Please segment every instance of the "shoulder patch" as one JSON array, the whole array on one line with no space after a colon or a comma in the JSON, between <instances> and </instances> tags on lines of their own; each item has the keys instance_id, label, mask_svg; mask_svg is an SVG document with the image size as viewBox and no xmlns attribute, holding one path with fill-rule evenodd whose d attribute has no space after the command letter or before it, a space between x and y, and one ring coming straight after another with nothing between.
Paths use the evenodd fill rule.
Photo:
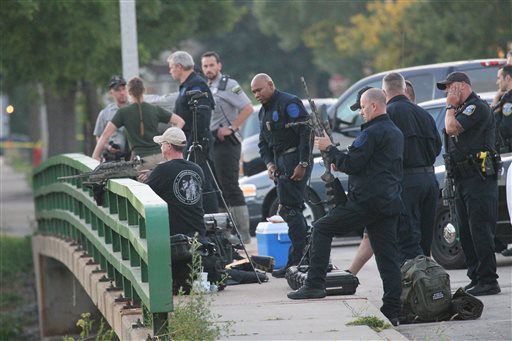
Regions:
<instances>
[{"instance_id":1,"label":"shoulder patch","mask_svg":"<svg viewBox=\"0 0 512 341\"><path fill-rule=\"evenodd\" d=\"M238 95L239 94L242 92L242 89L240 85L237 85L235 86L230 90L234 93Z\"/></svg>"},{"instance_id":2,"label":"shoulder patch","mask_svg":"<svg viewBox=\"0 0 512 341\"><path fill-rule=\"evenodd\" d=\"M288 114L291 118L295 118L299 117L300 111L299 107L296 103L292 103L288 105L286 109Z\"/></svg>"},{"instance_id":3,"label":"shoulder patch","mask_svg":"<svg viewBox=\"0 0 512 341\"><path fill-rule=\"evenodd\" d=\"M468 116L472 115L474 112L476 108L476 106L472 104L472 105L467 106L464 110L463 113L464 114Z\"/></svg>"},{"instance_id":4,"label":"shoulder patch","mask_svg":"<svg viewBox=\"0 0 512 341\"><path fill-rule=\"evenodd\" d=\"M504 116L510 116L512 113L512 103L508 102L504 104L502 108L502 112Z\"/></svg>"},{"instance_id":5,"label":"shoulder patch","mask_svg":"<svg viewBox=\"0 0 512 341\"><path fill-rule=\"evenodd\" d=\"M365 144L368 138L368 136L367 132L363 131L357 137L352 144L353 147L355 148L359 148Z\"/></svg>"}]
</instances>

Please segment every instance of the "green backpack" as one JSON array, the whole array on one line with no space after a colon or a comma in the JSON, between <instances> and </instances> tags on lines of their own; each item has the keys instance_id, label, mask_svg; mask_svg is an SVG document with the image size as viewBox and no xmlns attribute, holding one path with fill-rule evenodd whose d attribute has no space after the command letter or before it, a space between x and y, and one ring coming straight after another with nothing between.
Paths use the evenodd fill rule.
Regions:
<instances>
[{"instance_id":1,"label":"green backpack","mask_svg":"<svg viewBox=\"0 0 512 341\"><path fill-rule=\"evenodd\" d=\"M401 296L402 312L402 318L404 323L421 322L428 322L444 320L450 317L451 299L451 291L449 274L438 264L432 258L421 255L413 259L407 260L401 268L402 276L402 292Z\"/></svg>"}]
</instances>

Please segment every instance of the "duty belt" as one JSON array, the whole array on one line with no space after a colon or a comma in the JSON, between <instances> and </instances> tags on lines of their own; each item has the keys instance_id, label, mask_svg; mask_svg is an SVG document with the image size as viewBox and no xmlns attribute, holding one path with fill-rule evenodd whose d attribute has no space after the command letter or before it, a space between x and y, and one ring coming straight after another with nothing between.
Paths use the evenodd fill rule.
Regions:
<instances>
[{"instance_id":1,"label":"duty belt","mask_svg":"<svg viewBox=\"0 0 512 341\"><path fill-rule=\"evenodd\" d=\"M434 173L434 167L432 166L428 166L426 167L420 167L406 168L403 170L403 174L406 175L416 174L420 174L424 173L425 174Z\"/></svg>"}]
</instances>

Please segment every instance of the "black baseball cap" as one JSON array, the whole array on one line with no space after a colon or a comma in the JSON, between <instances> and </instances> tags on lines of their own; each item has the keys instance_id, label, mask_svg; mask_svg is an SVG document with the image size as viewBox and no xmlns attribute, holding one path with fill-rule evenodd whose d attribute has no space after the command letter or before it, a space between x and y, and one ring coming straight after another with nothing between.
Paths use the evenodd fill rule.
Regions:
<instances>
[{"instance_id":1,"label":"black baseball cap","mask_svg":"<svg viewBox=\"0 0 512 341\"><path fill-rule=\"evenodd\" d=\"M127 83L125 79L121 76L117 75L113 75L110 80L109 83L109 89L116 88L119 86L125 86Z\"/></svg>"},{"instance_id":2,"label":"black baseball cap","mask_svg":"<svg viewBox=\"0 0 512 341\"><path fill-rule=\"evenodd\" d=\"M363 93L372 88L373 87L368 86L364 86L361 90L360 89L358 93L356 102L352 105L350 107L351 110L354 111L361 109L360 101L363 94Z\"/></svg>"},{"instance_id":3,"label":"black baseball cap","mask_svg":"<svg viewBox=\"0 0 512 341\"><path fill-rule=\"evenodd\" d=\"M456 82L464 82L468 84L468 85L472 85L471 84L470 80L466 73L462 72L453 72L449 74L445 80L438 82L437 83L437 88L441 90L445 90L448 84L450 84Z\"/></svg>"}]
</instances>

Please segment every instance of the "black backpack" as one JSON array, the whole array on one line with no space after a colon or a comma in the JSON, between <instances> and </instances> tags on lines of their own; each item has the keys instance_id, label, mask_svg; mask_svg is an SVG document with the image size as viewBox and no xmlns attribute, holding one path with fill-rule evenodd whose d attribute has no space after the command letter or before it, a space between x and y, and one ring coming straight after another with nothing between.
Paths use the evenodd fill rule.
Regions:
<instances>
[{"instance_id":1,"label":"black backpack","mask_svg":"<svg viewBox=\"0 0 512 341\"><path fill-rule=\"evenodd\" d=\"M421 322L428 322L445 320L450 317L452 304L451 299L451 291L449 274L438 264L432 258L421 255L413 259L407 260L401 268L402 276L402 292L401 296L402 312L402 319L404 323Z\"/></svg>"}]
</instances>

